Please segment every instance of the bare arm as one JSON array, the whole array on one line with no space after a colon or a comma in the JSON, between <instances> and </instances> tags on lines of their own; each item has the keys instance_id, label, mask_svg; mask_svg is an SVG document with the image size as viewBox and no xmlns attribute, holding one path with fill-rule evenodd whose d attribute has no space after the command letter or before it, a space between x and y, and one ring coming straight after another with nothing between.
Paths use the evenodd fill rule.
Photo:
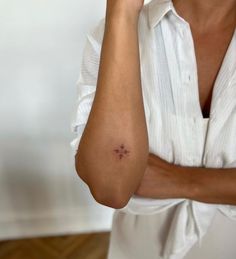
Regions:
<instances>
[{"instance_id":1,"label":"bare arm","mask_svg":"<svg viewBox=\"0 0 236 259\"><path fill-rule=\"evenodd\" d=\"M189 187L187 190L186 196L191 199L208 203L229 204L236 205L236 168L217 168L185 167L181 167L177 170L180 170L180 175L187 178L189 183Z\"/></svg>"},{"instance_id":2,"label":"bare arm","mask_svg":"<svg viewBox=\"0 0 236 259\"><path fill-rule=\"evenodd\" d=\"M143 197L156 198L185 198L207 203L227 204L236 205L236 168L216 168L194 167L190 167L172 164L164 160L153 154L149 154L148 164L143 178L138 189L135 192L135 194Z\"/></svg>"},{"instance_id":3,"label":"bare arm","mask_svg":"<svg viewBox=\"0 0 236 259\"><path fill-rule=\"evenodd\" d=\"M141 88L140 67L138 40L138 14L126 11L123 5L116 4L116 8L112 9L108 5L104 36L101 51L100 61L96 92L93 103L86 126L81 139L76 157L76 168L77 172L88 185L93 196L98 202L108 206L116 208L123 207L128 201L141 180L145 171L148 155L148 140L142 96Z\"/></svg>"}]
</instances>

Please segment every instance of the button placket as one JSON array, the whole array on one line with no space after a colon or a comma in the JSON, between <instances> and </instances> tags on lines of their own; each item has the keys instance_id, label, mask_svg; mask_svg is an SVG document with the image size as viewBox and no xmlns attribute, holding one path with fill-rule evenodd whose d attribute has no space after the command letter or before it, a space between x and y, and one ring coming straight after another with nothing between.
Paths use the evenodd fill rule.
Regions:
<instances>
[{"instance_id":1,"label":"button placket","mask_svg":"<svg viewBox=\"0 0 236 259\"><path fill-rule=\"evenodd\" d=\"M183 89L186 93L186 111L189 116L198 116L199 114L198 99L195 97L198 96L198 89L197 75L195 75L196 71L196 67L194 56L194 51L192 43L192 39L190 26L187 24L179 24L179 33L183 39L180 45L181 46L180 51L181 51L179 55L180 62L181 75L183 87Z\"/></svg>"},{"instance_id":2,"label":"button placket","mask_svg":"<svg viewBox=\"0 0 236 259\"><path fill-rule=\"evenodd\" d=\"M179 60L180 70L182 87L183 95L184 95L185 109L186 116L190 116L195 115L195 111L193 106L194 98L192 90L193 90L191 86L192 86L194 78L191 72L192 71L194 70L194 66L192 63L192 56L190 48L190 46L187 35L188 33L188 27L181 25L183 26L179 26L179 30L180 34L184 32L185 39L180 39L178 51L179 51L179 56L178 54Z\"/></svg>"},{"instance_id":3,"label":"button placket","mask_svg":"<svg viewBox=\"0 0 236 259\"><path fill-rule=\"evenodd\" d=\"M201 152L202 146L202 140L200 136L201 136L202 128L202 121L200 121L195 117L193 117L191 121L191 125L193 134L193 138L195 142L194 145L194 155L193 153L192 161L193 165L197 166L201 166L202 162L201 160L202 158L202 150Z\"/></svg>"},{"instance_id":4,"label":"button placket","mask_svg":"<svg viewBox=\"0 0 236 259\"><path fill-rule=\"evenodd\" d=\"M192 64L190 64L187 62L191 60L191 53L189 53L189 45L187 39L186 40L187 34L187 29L186 25L180 24L178 26L178 30L181 38L183 39L181 43L181 48L178 50L185 53L184 54L183 56L181 52L180 55L179 54L181 73L182 83L188 85L190 84L192 79L190 71ZM183 58L184 57L186 58Z\"/></svg>"}]
</instances>

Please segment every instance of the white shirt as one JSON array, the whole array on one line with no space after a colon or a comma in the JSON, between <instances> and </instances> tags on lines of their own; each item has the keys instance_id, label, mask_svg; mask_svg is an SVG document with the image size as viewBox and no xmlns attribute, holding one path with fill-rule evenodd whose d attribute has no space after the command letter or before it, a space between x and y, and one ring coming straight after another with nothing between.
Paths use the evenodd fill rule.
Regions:
<instances>
[{"instance_id":1,"label":"white shirt","mask_svg":"<svg viewBox=\"0 0 236 259\"><path fill-rule=\"evenodd\" d=\"M217 168L236 167L236 29L230 44L214 85L210 111L210 118L203 118L199 98L197 67L192 36L189 23L178 15L171 0L153 0L143 7L139 19L139 47L140 53L142 89L149 142L149 152L155 154L171 163L187 166L193 166ZM236 220L236 206L221 204L211 204L185 199L153 199L141 198L134 195L125 207L114 212L108 259L152 259L156 258L171 259L180 259L189 254L188 259L199 259L194 251L191 255L191 250L195 244L203 238L217 213L222 211L223 219L230 218L234 237L236 238ZM75 153L87 121L96 89L96 83L99 65L99 58L104 30L105 21L103 17L92 31L88 34L78 84L78 103L76 116L72 124L72 129L78 136L70 143ZM227 249L227 259L236 258L236 252L234 246ZM223 259L222 255L218 251L214 258ZM212 235L221 234L225 231L223 227L220 234L215 230ZM205 257L209 251L202 249L202 253ZM165 227L163 231L161 221ZM215 250L213 243L211 249Z\"/></svg>"}]
</instances>

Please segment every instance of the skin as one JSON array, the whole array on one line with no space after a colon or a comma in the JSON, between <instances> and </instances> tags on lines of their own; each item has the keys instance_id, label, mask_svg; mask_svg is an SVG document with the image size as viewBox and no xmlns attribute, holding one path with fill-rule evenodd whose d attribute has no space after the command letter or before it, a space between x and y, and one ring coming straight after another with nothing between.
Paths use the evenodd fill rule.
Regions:
<instances>
[{"instance_id":1,"label":"skin","mask_svg":"<svg viewBox=\"0 0 236 259\"><path fill-rule=\"evenodd\" d=\"M137 188L144 174L146 168L149 150L147 131L141 86L140 65L138 39L138 23L139 13L143 5L144 0L107 0L104 34L101 50L96 92L87 123L80 141L77 153L75 157L75 164L76 170L81 179L87 184L93 197L97 202L110 207L117 208L123 207Z\"/></svg>"},{"instance_id":2,"label":"skin","mask_svg":"<svg viewBox=\"0 0 236 259\"><path fill-rule=\"evenodd\" d=\"M236 26L236 1L200 0L183 0L177 1L173 1L177 11L191 26L197 55L196 56L198 65L199 89L199 96L203 115L209 115L210 100L209 96L212 91L215 78L228 45ZM186 198L207 203L215 203L236 205L236 168L215 168L189 167L171 164L150 152L148 162L144 176L135 194L143 197L156 198Z\"/></svg>"},{"instance_id":3,"label":"skin","mask_svg":"<svg viewBox=\"0 0 236 259\"><path fill-rule=\"evenodd\" d=\"M236 205L236 168L216 168L190 167L172 164L155 155L150 153L147 168L139 187L135 192L136 195L143 197L162 199L175 198L183 198L195 200L207 203L227 204L232 205Z\"/></svg>"}]
</instances>

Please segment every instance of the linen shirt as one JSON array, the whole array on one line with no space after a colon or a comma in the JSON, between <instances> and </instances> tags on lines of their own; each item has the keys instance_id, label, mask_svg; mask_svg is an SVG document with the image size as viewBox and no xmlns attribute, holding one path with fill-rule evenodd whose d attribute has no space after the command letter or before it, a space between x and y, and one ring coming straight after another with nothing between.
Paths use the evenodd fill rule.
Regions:
<instances>
[{"instance_id":1,"label":"linen shirt","mask_svg":"<svg viewBox=\"0 0 236 259\"><path fill-rule=\"evenodd\" d=\"M178 15L171 0L153 0L144 6L140 14L138 25L141 78L142 90L149 142L149 152L155 154L169 162L185 166L220 168L236 167L236 29L233 36L216 79L213 90L209 118L203 118L199 98L197 66L193 40L189 23ZM231 219L235 229L236 206L221 204L213 204L184 199L152 199L144 198L133 195L125 207L114 211L108 259L151 259L155 258L172 259L184 258L198 240L200 245L200 241L207 232L217 212L221 212L223 216ZM78 84L78 98L76 114L72 126L72 131L76 132L77 136L71 143L74 155L78 147L92 104L95 95L101 47L104 32L105 18L102 18L92 31L87 34L87 40L84 51ZM165 224L165 231L161 230L159 225L168 218L169 222ZM199 258L192 254L188 259L195 259ZM148 229L148 222L153 222ZM143 233L148 236L147 241Z\"/></svg>"}]
</instances>

